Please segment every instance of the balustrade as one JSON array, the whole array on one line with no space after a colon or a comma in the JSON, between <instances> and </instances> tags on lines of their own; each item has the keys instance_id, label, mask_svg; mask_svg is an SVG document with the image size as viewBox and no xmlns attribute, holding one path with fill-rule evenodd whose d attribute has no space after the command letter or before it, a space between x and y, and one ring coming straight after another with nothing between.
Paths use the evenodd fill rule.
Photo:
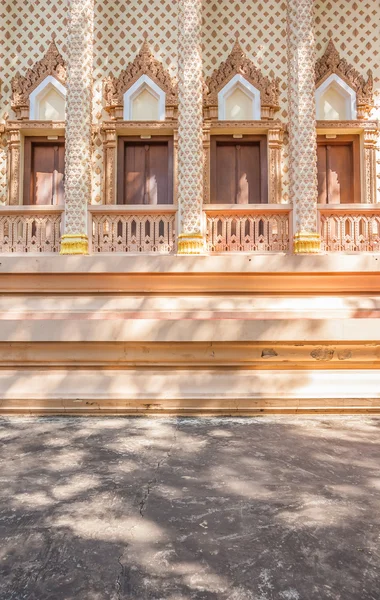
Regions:
<instances>
[{"instance_id":1,"label":"balustrade","mask_svg":"<svg viewBox=\"0 0 380 600\"><path fill-rule=\"evenodd\" d=\"M121 206L90 206L90 212L92 219L92 253L110 253L114 252L127 253L151 253L168 254L174 252L175 246L175 217L176 209L172 206Z\"/></svg>"},{"instance_id":2,"label":"balustrade","mask_svg":"<svg viewBox=\"0 0 380 600\"><path fill-rule=\"evenodd\" d=\"M8 206L0 208L0 253L58 253L60 249L60 243L63 207L57 206Z\"/></svg>"},{"instance_id":3,"label":"balustrade","mask_svg":"<svg viewBox=\"0 0 380 600\"><path fill-rule=\"evenodd\" d=\"M289 219L290 207L282 205L256 205L251 207L232 205L233 206L211 205L206 207L207 234L207 251L214 253L237 252L288 252L290 236L289 229Z\"/></svg>"},{"instance_id":4,"label":"balustrade","mask_svg":"<svg viewBox=\"0 0 380 600\"><path fill-rule=\"evenodd\" d=\"M210 254L225 253L291 253L291 205L245 205L208 205L203 208L206 222L206 249ZM91 253L172 254L176 253L176 206L147 206L101 205L89 207L89 230L92 234ZM0 210L0 253L59 253L64 211L64 206L2 206ZM322 252L380 252L380 206L367 204L318 205Z\"/></svg>"},{"instance_id":5,"label":"balustrade","mask_svg":"<svg viewBox=\"0 0 380 600\"><path fill-rule=\"evenodd\" d=\"M356 204L358 205L347 204L349 205L319 205L321 239L322 239L321 247L322 251L329 252L375 252L380 250L380 209L372 205Z\"/></svg>"}]
</instances>

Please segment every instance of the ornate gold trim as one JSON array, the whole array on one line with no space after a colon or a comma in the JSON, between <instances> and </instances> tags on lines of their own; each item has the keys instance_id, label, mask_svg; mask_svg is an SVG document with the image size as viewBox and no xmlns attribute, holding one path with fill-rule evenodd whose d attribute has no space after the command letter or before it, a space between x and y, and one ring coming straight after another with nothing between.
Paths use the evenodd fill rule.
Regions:
<instances>
[{"instance_id":1,"label":"ornate gold trim","mask_svg":"<svg viewBox=\"0 0 380 600\"><path fill-rule=\"evenodd\" d=\"M183 255L197 255L205 253L205 244L204 235L200 234L180 234L178 237L178 242L177 253Z\"/></svg>"},{"instance_id":2,"label":"ornate gold trim","mask_svg":"<svg viewBox=\"0 0 380 600\"><path fill-rule=\"evenodd\" d=\"M321 238L319 234L310 232L300 232L294 235L294 254L312 254L319 253L321 249Z\"/></svg>"},{"instance_id":3,"label":"ornate gold trim","mask_svg":"<svg viewBox=\"0 0 380 600\"><path fill-rule=\"evenodd\" d=\"M318 59L315 66L315 81L317 89L331 74L336 74L344 80L357 94L357 113L358 119L363 119L368 118L370 113L374 107L373 84L373 77L371 69L367 73L368 77L367 82L364 78L355 68L344 59L342 59L331 38L323 55Z\"/></svg>"},{"instance_id":4,"label":"ornate gold trim","mask_svg":"<svg viewBox=\"0 0 380 600\"><path fill-rule=\"evenodd\" d=\"M60 255L88 255L89 253L88 236L85 234L64 234L61 239L61 244Z\"/></svg>"},{"instance_id":5,"label":"ornate gold trim","mask_svg":"<svg viewBox=\"0 0 380 600\"><path fill-rule=\"evenodd\" d=\"M233 77L238 74L242 75L247 81L260 91L261 101L261 113L262 119L273 119L275 112L279 110L279 78L274 79L270 79L262 74L261 70L247 57L240 44L237 38L230 55L206 80L204 87L204 107L206 110L206 116L212 119L217 119L218 111L218 94Z\"/></svg>"},{"instance_id":6,"label":"ornate gold trim","mask_svg":"<svg viewBox=\"0 0 380 600\"><path fill-rule=\"evenodd\" d=\"M119 120L123 118L123 97L125 92L143 75L149 76L166 94L166 113L167 117L172 119L176 117L176 110L178 103L178 98L177 81L171 77L160 61L155 58L151 51L147 40L145 39L139 52L133 62L129 63L124 71L122 71L118 77L111 75L104 83L105 110L110 114L112 118Z\"/></svg>"},{"instance_id":7,"label":"ornate gold trim","mask_svg":"<svg viewBox=\"0 0 380 600\"><path fill-rule=\"evenodd\" d=\"M19 73L16 74L11 83L12 87L12 98L11 105L18 119L29 119L29 96L44 79L50 75L57 79L61 84L66 85L67 75L66 64L55 43L55 35L53 35L52 40L45 54L32 68L28 69L24 77Z\"/></svg>"}]
</instances>

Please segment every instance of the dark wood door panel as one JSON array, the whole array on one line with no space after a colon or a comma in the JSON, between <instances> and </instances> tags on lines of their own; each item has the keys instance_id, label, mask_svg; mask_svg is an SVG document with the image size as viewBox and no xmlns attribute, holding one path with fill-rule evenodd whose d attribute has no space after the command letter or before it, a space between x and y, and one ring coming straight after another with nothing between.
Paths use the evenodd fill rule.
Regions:
<instances>
[{"instance_id":1,"label":"dark wood door panel","mask_svg":"<svg viewBox=\"0 0 380 600\"><path fill-rule=\"evenodd\" d=\"M118 152L118 195L117 200L118 204L137 205L173 204L173 147L171 138L160 138L145 142L140 139L119 137Z\"/></svg>"},{"instance_id":2,"label":"dark wood door panel","mask_svg":"<svg viewBox=\"0 0 380 600\"><path fill-rule=\"evenodd\" d=\"M56 141L49 141L44 138L29 138L25 138L24 157L24 204L45 205L60 204L64 204L64 142L62 137Z\"/></svg>"},{"instance_id":3,"label":"dark wood door panel","mask_svg":"<svg viewBox=\"0 0 380 600\"><path fill-rule=\"evenodd\" d=\"M211 146L211 203L222 204L259 204L268 202L267 163L266 140L265 136L244 136L244 140L235 140L230 136L212 137Z\"/></svg>"},{"instance_id":4,"label":"dark wood door panel","mask_svg":"<svg viewBox=\"0 0 380 600\"><path fill-rule=\"evenodd\" d=\"M360 143L359 136L340 136L333 140L320 136L318 139L318 203L339 204L360 203Z\"/></svg>"}]
</instances>

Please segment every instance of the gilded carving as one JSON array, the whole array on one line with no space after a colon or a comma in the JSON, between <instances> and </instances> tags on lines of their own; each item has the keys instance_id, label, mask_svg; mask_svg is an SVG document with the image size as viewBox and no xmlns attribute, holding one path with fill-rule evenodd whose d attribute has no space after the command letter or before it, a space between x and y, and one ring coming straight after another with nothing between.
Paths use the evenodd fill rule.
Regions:
<instances>
[{"instance_id":1,"label":"gilded carving","mask_svg":"<svg viewBox=\"0 0 380 600\"><path fill-rule=\"evenodd\" d=\"M67 78L66 64L55 43L55 35L53 38L44 56L31 68L27 70L24 77L18 72L12 80L12 100L11 105L18 119L29 119L29 96L47 76L52 76L65 86Z\"/></svg>"},{"instance_id":2,"label":"gilded carving","mask_svg":"<svg viewBox=\"0 0 380 600\"><path fill-rule=\"evenodd\" d=\"M370 113L374 107L373 84L373 78L372 71L368 70L367 74L368 76L367 80L351 65L347 61L341 57L332 40L330 40L323 56L316 61L315 70L315 79L316 87L318 87L332 74L336 74L344 80L357 94L357 115L359 119L368 118Z\"/></svg>"},{"instance_id":3,"label":"gilded carving","mask_svg":"<svg viewBox=\"0 0 380 600\"><path fill-rule=\"evenodd\" d=\"M260 92L261 106L261 115L263 119L272 119L275 112L279 110L279 78L271 79L263 75L261 71L246 55L237 39L229 56L206 80L204 87L204 106L206 110L206 116L213 118L217 118L218 110L218 94L235 75L240 74Z\"/></svg>"},{"instance_id":4,"label":"gilded carving","mask_svg":"<svg viewBox=\"0 0 380 600\"><path fill-rule=\"evenodd\" d=\"M118 77L111 75L105 82L104 86L105 108L114 119L122 119L123 111L123 97L126 91L143 75L149 76L166 94L166 112L167 118L174 118L176 115L176 109L178 102L177 82L170 75L161 62L156 59L153 55L146 39L145 39L139 52L135 58Z\"/></svg>"}]
</instances>

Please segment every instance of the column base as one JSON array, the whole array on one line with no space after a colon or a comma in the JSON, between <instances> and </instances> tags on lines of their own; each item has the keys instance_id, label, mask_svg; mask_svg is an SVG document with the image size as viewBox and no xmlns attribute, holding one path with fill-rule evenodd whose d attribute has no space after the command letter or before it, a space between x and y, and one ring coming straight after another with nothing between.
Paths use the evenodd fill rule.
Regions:
<instances>
[{"instance_id":1,"label":"column base","mask_svg":"<svg viewBox=\"0 0 380 600\"><path fill-rule=\"evenodd\" d=\"M204 254L205 250L205 245L204 238L202 234L180 234L178 237L178 246L177 253L183 255L195 255Z\"/></svg>"},{"instance_id":2,"label":"column base","mask_svg":"<svg viewBox=\"0 0 380 600\"><path fill-rule=\"evenodd\" d=\"M87 235L83 234L64 234L61 239L61 244L60 255L88 255L89 251L88 243L88 239Z\"/></svg>"},{"instance_id":3,"label":"column base","mask_svg":"<svg viewBox=\"0 0 380 600\"><path fill-rule=\"evenodd\" d=\"M319 253L321 249L321 239L319 234L310 232L300 232L294 235L294 254L312 254Z\"/></svg>"}]
</instances>

